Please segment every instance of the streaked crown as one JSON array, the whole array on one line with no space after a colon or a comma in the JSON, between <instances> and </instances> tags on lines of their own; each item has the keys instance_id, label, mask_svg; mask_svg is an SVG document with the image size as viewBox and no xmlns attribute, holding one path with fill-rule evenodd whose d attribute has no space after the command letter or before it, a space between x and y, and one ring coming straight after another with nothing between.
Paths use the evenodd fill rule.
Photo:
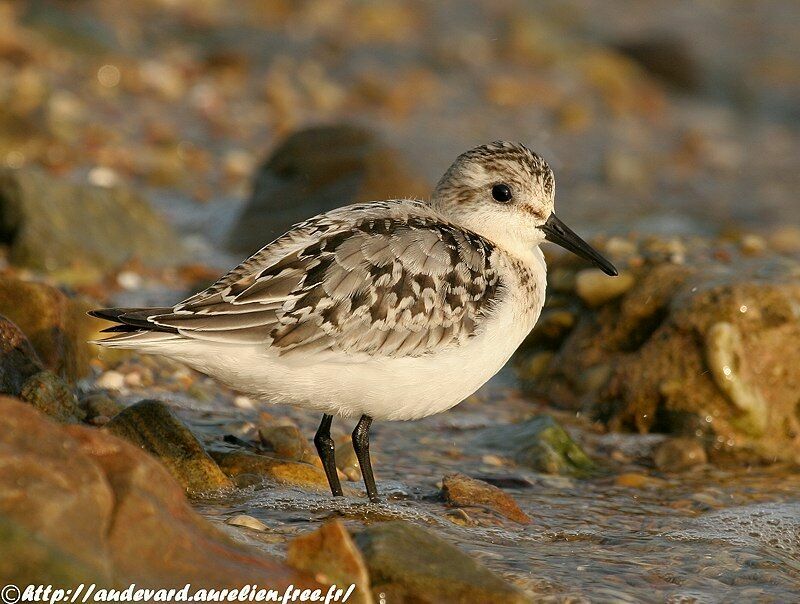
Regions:
<instances>
[{"instance_id":1,"label":"streaked crown","mask_svg":"<svg viewBox=\"0 0 800 604\"><path fill-rule=\"evenodd\" d=\"M543 237L539 229L553 212L555 189L554 174L545 160L521 143L498 141L476 147L460 155L440 179L431 198L431 205L447 218L470 229L500 245L528 248L541 242Z\"/></svg>"}]
</instances>

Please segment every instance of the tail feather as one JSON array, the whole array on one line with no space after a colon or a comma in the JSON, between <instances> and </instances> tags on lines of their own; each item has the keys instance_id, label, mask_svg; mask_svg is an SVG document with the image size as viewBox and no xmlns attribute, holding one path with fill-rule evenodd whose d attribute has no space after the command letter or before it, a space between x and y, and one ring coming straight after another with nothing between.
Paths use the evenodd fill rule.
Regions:
<instances>
[{"instance_id":1,"label":"tail feather","mask_svg":"<svg viewBox=\"0 0 800 604\"><path fill-rule=\"evenodd\" d=\"M178 330L172 327L158 325L150 321L150 317L161 314L171 313L173 308L107 308L89 311L88 315L116 323L118 324L108 328L103 332L133 332L143 330L177 334Z\"/></svg>"},{"instance_id":2,"label":"tail feather","mask_svg":"<svg viewBox=\"0 0 800 604\"><path fill-rule=\"evenodd\" d=\"M167 341L182 339L176 328L158 325L150 321L150 317L172 312L172 308L108 308L89 311L88 315L115 323L101 332L109 334L108 338L91 342L104 347L142 349L155 348Z\"/></svg>"}]
</instances>

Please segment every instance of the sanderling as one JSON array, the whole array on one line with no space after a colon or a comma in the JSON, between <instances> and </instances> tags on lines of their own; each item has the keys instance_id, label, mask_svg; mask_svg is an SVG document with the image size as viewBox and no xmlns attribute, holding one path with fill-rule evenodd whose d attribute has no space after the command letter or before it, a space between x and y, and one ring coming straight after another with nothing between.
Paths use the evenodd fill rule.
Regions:
<instances>
[{"instance_id":1,"label":"sanderling","mask_svg":"<svg viewBox=\"0 0 800 604\"><path fill-rule=\"evenodd\" d=\"M369 455L369 429L373 419L406 420L421 418L450 409L478 389L503 366L536 323L545 299L546 265L539 244L548 239L595 263L610 276L618 274L613 265L560 221L553 212L555 181L547 162L520 143L496 142L472 149L459 156L438 183L429 202L406 199L350 205L311 218L274 240L206 289L169 308L108 308L90 313L118 324L105 330L114 334L97 344L163 355L183 362L249 396L271 403L290 404L324 412L314 441L334 496L342 496L330 430L333 416L361 416L351 436L370 501L379 501Z\"/></svg>"}]
</instances>

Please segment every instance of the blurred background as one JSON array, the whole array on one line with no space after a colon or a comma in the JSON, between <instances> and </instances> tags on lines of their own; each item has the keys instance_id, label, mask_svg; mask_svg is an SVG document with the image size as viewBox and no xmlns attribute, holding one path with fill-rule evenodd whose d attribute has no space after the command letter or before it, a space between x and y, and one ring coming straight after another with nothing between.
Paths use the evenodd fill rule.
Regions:
<instances>
[{"instance_id":1,"label":"blurred background","mask_svg":"<svg viewBox=\"0 0 800 604\"><path fill-rule=\"evenodd\" d=\"M225 210L197 230L221 236L219 219L235 212L252 189L252 172L285 135L312 124L363 124L401 154L424 186L395 190L395 196L427 189L460 151L499 137L523 141L548 159L557 172L559 212L574 223L605 231L718 232L743 228L759 230L797 219L800 85L799 5L791 0L694 2L646 0L449 2L397 1L358 2L335 0L286 1L146 0L142 2L67 0L0 3L0 162L10 167L41 166L51 173L104 186L127 181L154 191L153 198L178 220L191 221L186 204L219 204ZM342 153L333 145L325 154Z\"/></svg>"},{"instance_id":2,"label":"blurred background","mask_svg":"<svg viewBox=\"0 0 800 604\"><path fill-rule=\"evenodd\" d=\"M795 0L438 0L56 0L0 1L0 393L0 443L0 578L68 577L71 583L197 581L226 585L267 579L304 581L296 572L319 572L320 540L359 572L359 601L371 601L362 579L372 577L374 601L525 601L522 592L548 602L797 602L800 567L800 406L800 3ZM85 316L88 308L171 304L217 277L297 221L345 203L404 196L425 197L454 158L469 147L499 139L519 140L546 158L555 171L557 214L616 262L622 273L613 280L548 246L548 301L539 323L507 369L453 411L417 422L375 423L372 451L386 505L365 511L347 420L334 422L338 464L349 499L333 503L309 440L319 418L301 410L263 406L175 363L154 357L110 353L85 343L106 325ZM209 534L208 522L259 552L247 554ZM121 444L112 434L135 443L115 466L103 452ZM430 576L430 561L447 560L447 577ZM343 521L362 553L340 525L316 533L330 517Z\"/></svg>"}]
</instances>

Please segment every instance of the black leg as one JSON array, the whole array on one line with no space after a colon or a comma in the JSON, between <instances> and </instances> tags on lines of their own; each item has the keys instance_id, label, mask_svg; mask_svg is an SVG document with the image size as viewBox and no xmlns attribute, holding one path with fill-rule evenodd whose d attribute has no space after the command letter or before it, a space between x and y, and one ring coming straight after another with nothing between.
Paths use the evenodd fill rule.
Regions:
<instances>
[{"instance_id":1,"label":"black leg","mask_svg":"<svg viewBox=\"0 0 800 604\"><path fill-rule=\"evenodd\" d=\"M352 434L352 443L358 460L360 465L368 496L371 502L376 503L380 501L375 482L372 469L369 452L369 429L372 422L372 418L366 415L362 415Z\"/></svg>"},{"instance_id":2,"label":"black leg","mask_svg":"<svg viewBox=\"0 0 800 604\"><path fill-rule=\"evenodd\" d=\"M319 456L322 462L324 470L334 497L343 496L342 488L338 476L335 460L335 449L334 442L330 434L330 429L333 417L332 415L324 414L314 438L314 442Z\"/></svg>"}]
</instances>

